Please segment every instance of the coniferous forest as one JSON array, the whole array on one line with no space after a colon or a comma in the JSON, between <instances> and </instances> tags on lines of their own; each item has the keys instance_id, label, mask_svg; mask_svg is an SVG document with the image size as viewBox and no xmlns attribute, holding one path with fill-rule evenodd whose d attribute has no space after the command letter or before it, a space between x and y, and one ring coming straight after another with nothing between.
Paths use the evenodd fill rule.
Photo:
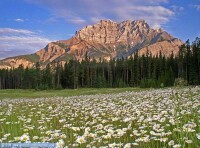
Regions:
<instances>
[{"instance_id":1,"label":"coniferous forest","mask_svg":"<svg viewBox=\"0 0 200 148\"><path fill-rule=\"evenodd\" d=\"M145 55L139 56L137 52L132 56L126 59L115 59L108 61L103 60L99 59L98 62L96 60L86 56L84 60L80 62L75 60L71 60L63 66L58 63L53 63L56 65L54 69L49 65L44 69L40 69L40 64L38 63L32 68L24 68L22 65L15 69L4 69L0 70L0 89L45 89L86 88L118 87L150 87L157 88L162 87L173 86L179 83L186 85L200 85L200 42L199 38L195 38L197 39L190 45L189 39L184 45L181 46L178 54L174 55L172 51L171 56L167 57L163 56L161 52L159 55L153 57L150 52Z\"/></svg>"}]
</instances>

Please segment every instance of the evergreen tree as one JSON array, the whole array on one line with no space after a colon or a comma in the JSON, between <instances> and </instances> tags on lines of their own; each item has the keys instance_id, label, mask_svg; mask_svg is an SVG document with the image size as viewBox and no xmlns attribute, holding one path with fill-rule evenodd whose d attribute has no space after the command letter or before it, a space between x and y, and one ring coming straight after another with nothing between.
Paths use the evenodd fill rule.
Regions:
<instances>
[{"instance_id":1,"label":"evergreen tree","mask_svg":"<svg viewBox=\"0 0 200 148\"><path fill-rule=\"evenodd\" d=\"M161 52L156 56L153 57L149 50L146 55L139 56L137 51L133 56L127 58L115 59L111 59L109 62L100 58L97 62L95 59L91 60L86 54L85 59L80 62L73 59L65 63L64 67L59 63L53 63L47 65L46 68L42 69L39 62L32 68L24 68L21 64L18 68L12 69L0 69L0 89L18 89L22 88L27 89L33 88L38 89L68 88L74 88L72 89L87 87L124 87L129 86L154 87L173 86L176 78L183 79L192 85L200 85L200 40L198 37L191 45L189 40L183 45L181 46L179 51L176 57L173 52L169 57L165 57Z\"/></svg>"}]
</instances>

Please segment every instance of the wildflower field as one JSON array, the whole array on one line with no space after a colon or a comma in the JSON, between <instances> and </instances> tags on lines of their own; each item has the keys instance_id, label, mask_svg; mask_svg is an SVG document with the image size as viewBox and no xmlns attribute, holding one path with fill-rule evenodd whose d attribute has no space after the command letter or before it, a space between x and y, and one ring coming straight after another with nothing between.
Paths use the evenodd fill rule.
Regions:
<instances>
[{"instance_id":1,"label":"wildflower field","mask_svg":"<svg viewBox=\"0 0 200 148\"><path fill-rule=\"evenodd\" d=\"M112 94L107 94L87 95L68 97L54 97L27 99L4 99L0 100L0 142L22 142L46 142L57 143L57 148L66 147L72 148L74 147L89 148L102 147L113 148L117 147L132 148L162 148L167 147L180 148L200 148L200 87L195 87L193 88L186 88L178 89L172 88L152 90L134 91L129 91Z\"/></svg>"}]
</instances>

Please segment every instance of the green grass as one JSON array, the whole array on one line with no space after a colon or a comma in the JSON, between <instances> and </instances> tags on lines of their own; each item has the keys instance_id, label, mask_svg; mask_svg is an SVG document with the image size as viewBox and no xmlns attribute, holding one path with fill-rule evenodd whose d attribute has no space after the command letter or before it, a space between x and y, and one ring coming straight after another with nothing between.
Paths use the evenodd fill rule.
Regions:
<instances>
[{"instance_id":1,"label":"green grass","mask_svg":"<svg viewBox=\"0 0 200 148\"><path fill-rule=\"evenodd\" d=\"M39 56L36 54L28 54L30 55L26 55L18 56L18 58L23 58L27 60L35 63L39 61Z\"/></svg>"},{"instance_id":2,"label":"green grass","mask_svg":"<svg viewBox=\"0 0 200 148\"><path fill-rule=\"evenodd\" d=\"M23 142L54 142L58 144L58 148L62 148L65 146L76 148L83 148L95 146L97 147L104 146L111 148L117 147L120 148L173 148L200 148L200 122L199 118L200 108L200 87L186 88L175 88L169 88L148 90L139 88L105 89L90 89L50 91L41 91L39 92L31 90L5 90L8 96L15 98L14 94L29 96L56 96L66 96L88 94L109 93L108 95L78 96L71 98L64 98L59 97L28 99L5 99L0 102L0 143ZM125 93L111 94L117 92L123 92Z\"/></svg>"},{"instance_id":3,"label":"green grass","mask_svg":"<svg viewBox=\"0 0 200 148\"><path fill-rule=\"evenodd\" d=\"M13 89L14 90L0 90L0 99L11 98L11 99L18 98L32 98L49 97L59 96L62 97L74 96L85 95L104 94L118 93L128 91L138 91L143 90L145 89L137 88L133 88L130 87L126 88L95 88L90 88L74 89L56 90L44 90L40 91L34 90Z\"/></svg>"}]
</instances>

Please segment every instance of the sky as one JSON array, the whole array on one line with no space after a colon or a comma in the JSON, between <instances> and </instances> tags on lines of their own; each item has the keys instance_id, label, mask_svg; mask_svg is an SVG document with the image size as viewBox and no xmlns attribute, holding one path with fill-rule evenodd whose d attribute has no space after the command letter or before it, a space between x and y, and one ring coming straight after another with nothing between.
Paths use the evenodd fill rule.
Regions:
<instances>
[{"instance_id":1,"label":"sky","mask_svg":"<svg viewBox=\"0 0 200 148\"><path fill-rule=\"evenodd\" d=\"M152 28L161 28L163 29L175 37L180 39L184 42L188 39L192 42L196 37L200 37L200 0L0 0L0 59L13 56L33 53L46 46L48 43L53 41L67 39L74 35L76 31L84 27L84 26L94 24L103 19L109 19L118 22L126 20L131 20L144 19Z\"/></svg>"}]
</instances>

